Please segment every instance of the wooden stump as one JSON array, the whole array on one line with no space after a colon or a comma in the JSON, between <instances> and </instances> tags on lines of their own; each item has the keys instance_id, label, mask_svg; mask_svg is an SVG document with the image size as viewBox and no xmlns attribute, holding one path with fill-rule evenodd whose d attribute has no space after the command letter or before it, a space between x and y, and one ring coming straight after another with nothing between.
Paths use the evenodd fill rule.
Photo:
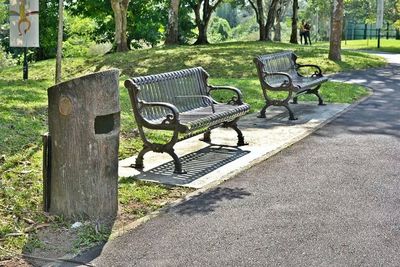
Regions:
<instances>
[{"instance_id":1,"label":"wooden stump","mask_svg":"<svg viewBox=\"0 0 400 267\"><path fill-rule=\"evenodd\" d=\"M47 174L50 179L49 186L49 212L69 218L103 219L113 217L117 214L118 204L117 192L118 172L118 155L120 124L119 84L118 80L119 74L118 70L110 70L96 73L58 84L48 89L48 96L49 106L48 113L51 155L49 162L50 166Z\"/></svg>"}]
</instances>

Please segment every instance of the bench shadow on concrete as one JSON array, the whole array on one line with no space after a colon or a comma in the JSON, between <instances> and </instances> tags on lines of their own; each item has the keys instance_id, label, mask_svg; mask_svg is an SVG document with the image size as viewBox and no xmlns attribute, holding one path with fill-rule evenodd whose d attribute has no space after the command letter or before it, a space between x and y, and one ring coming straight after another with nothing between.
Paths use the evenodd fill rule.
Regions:
<instances>
[{"instance_id":1,"label":"bench shadow on concrete","mask_svg":"<svg viewBox=\"0 0 400 267\"><path fill-rule=\"evenodd\" d=\"M179 186L188 184L218 169L223 166L248 154L250 151L235 147L214 145L212 143L211 145L199 150L180 157L183 167L188 172L185 174L177 174L173 173L174 169L174 164L172 160L147 171L142 172L134 178L142 180L151 181L166 184L171 184Z\"/></svg>"}]
</instances>

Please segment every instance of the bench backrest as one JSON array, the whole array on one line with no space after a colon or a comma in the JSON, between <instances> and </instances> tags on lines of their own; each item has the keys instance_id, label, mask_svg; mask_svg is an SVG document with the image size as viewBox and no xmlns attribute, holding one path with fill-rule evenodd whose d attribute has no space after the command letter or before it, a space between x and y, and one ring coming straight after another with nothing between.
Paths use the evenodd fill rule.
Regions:
<instances>
[{"instance_id":1,"label":"bench backrest","mask_svg":"<svg viewBox=\"0 0 400 267\"><path fill-rule=\"evenodd\" d=\"M269 76L265 76L261 73L266 72L284 72L288 74L293 77L297 77L296 62L297 56L291 51L283 52L259 56L254 59L260 79L269 84L278 84L288 79L283 76L277 75Z\"/></svg>"},{"instance_id":2,"label":"bench backrest","mask_svg":"<svg viewBox=\"0 0 400 267\"><path fill-rule=\"evenodd\" d=\"M183 112L210 105L209 101L208 101L203 98L188 98L176 97L179 96L197 96L201 95L208 96L208 91L207 80L208 76L207 72L201 67L194 68L147 76L137 77L131 79L137 90L137 94L128 89L131 96L131 99L137 95L137 101L154 102L166 102L175 105L180 112ZM144 118L150 120L157 120L166 116L170 111L164 108L156 107L152 107L144 109L141 114Z\"/></svg>"}]
</instances>

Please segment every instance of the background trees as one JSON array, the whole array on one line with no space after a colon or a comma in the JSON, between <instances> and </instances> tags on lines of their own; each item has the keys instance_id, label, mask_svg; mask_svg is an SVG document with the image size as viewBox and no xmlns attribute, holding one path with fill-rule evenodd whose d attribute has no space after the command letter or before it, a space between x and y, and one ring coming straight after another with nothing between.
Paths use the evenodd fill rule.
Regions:
<instances>
[{"instance_id":1,"label":"background trees","mask_svg":"<svg viewBox=\"0 0 400 267\"><path fill-rule=\"evenodd\" d=\"M312 38L328 41L331 37L330 28L337 28L336 31L342 31L336 24L345 20L349 22L369 24L369 30L375 22L376 16L376 0L342 0L345 12L345 19L332 20L335 24L331 26L331 21L333 6L333 0L328 1L324 0L143 0L139 1L123 0L65 0L64 56L84 56L90 53L95 54L100 54L109 49L110 44L114 44L114 51L122 51L164 44L203 44L233 40L243 41L256 40L266 41L270 40L297 43L299 21L303 19L309 21L312 26ZM55 57L57 34L57 14L58 0L40 0L40 48L30 49L30 60L40 60ZM9 53L17 57L21 50L8 47L8 0L0 0L0 50L6 50L1 55ZM400 30L400 0L385 0L385 27L395 25ZM397 29L397 36L400 40L400 33ZM333 37L341 37L339 33Z\"/></svg>"},{"instance_id":2,"label":"background trees","mask_svg":"<svg viewBox=\"0 0 400 267\"><path fill-rule=\"evenodd\" d=\"M193 44L209 44L207 33L208 26L212 15L215 10L218 6L218 5L222 3L222 0L185 0L184 2L188 4L193 10L195 17L195 21L198 31L198 36L196 42Z\"/></svg>"}]
</instances>

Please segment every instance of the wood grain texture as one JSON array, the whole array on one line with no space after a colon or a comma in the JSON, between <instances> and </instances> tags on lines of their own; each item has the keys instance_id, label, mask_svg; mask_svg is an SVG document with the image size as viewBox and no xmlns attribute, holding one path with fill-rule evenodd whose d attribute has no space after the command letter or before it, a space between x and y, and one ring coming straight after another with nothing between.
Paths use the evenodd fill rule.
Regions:
<instances>
[{"instance_id":1,"label":"wood grain texture","mask_svg":"<svg viewBox=\"0 0 400 267\"><path fill-rule=\"evenodd\" d=\"M120 111L118 81L118 70L108 70L58 84L48 89L49 113L49 128L51 139L51 172L50 213L64 216L68 218L75 217L95 219L99 218L114 217L117 213L118 202L117 195L118 167L118 155L120 124ZM95 121L97 116L105 116L113 120L113 128L108 133L95 134Z\"/></svg>"}]
</instances>

